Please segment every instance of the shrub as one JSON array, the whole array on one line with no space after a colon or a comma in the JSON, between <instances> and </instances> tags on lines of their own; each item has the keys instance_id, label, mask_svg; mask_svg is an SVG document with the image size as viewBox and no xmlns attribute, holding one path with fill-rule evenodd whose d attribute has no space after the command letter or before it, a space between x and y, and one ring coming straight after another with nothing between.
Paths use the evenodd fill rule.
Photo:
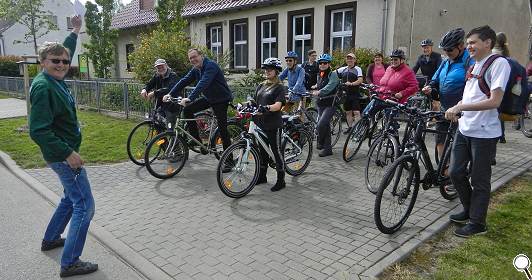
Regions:
<instances>
[{"instance_id":1,"label":"shrub","mask_svg":"<svg viewBox=\"0 0 532 280\"><path fill-rule=\"evenodd\" d=\"M0 56L0 76L4 76L17 77L21 76L19 71L19 67L17 63L16 62L23 60L21 57L17 56L9 55L11 56Z\"/></svg>"}]
</instances>

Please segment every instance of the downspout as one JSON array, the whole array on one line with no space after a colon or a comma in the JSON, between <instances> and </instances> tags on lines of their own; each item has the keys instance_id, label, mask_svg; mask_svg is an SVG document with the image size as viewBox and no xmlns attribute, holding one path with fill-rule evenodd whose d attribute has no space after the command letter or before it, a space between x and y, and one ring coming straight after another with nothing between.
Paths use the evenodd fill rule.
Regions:
<instances>
[{"instance_id":1,"label":"downspout","mask_svg":"<svg viewBox=\"0 0 532 280\"><path fill-rule=\"evenodd\" d=\"M382 21L382 27L381 46L381 52L383 55L385 51L386 41L387 25L388 11L388 1L386 0L384 0L383 18Z\"/></svg>"},{"instance_id":2,"label":"downspout","mask_svg":"<svg viewBox=\"0 0 532 280\"><path fill-rule=\"evenodd\" d=\"M408 54L409 59L411 56L411 51L413 39L413 33L415 14L415 6L416 0L413 0L412 9L411 23L410 38Z\"/></svg>"},{"instance_id":3,"label":"downspout","mask_svg":"<svg viewBox=\"0 0 532 280\"><path fill-rule=\"evenodd\" d=\"M0 56L5 56L4 40L4 37L1 33L0 35Z\"/></svg>"}]
</instances>

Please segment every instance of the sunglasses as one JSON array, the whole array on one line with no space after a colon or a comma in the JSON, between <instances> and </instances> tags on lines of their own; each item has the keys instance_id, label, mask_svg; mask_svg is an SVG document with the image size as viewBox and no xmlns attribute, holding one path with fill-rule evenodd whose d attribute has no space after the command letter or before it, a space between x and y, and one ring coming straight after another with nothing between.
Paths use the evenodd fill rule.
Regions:
<instances>
[{"instance_id":1,"label":"sunglasses","mask_svg":"<svg viewBox=\"0 0 532 280\"><path fill-rule=\"evenodd\" d=\"M284 60L287 62L293 62L295 60L289 59Z\"/></svg>"},{"instance_id":2,"label":"sunglasses","mask_svg":"<svg viewBox=\"0 0 532 280\"><path fill-rule=\"evenodd\" d=\"M320 65L326 65L330 63L327 62L319 62Z\"/></svg>"},{"instance_id":3,"label":"sunglasses","mask_svg":"<svg viewBox=\"0 0 532 280\"><path fill-rule=\"evenodd\" d=\"M70 65L71 61L69 60L53 59L48 59L54 64L59 64L61 62L65 65Z\"/></svg>"},{"instance_id":4,"label":"sunglasses","mask_svg":"<svg viewBox=\"0 0 532 280\"><path fill-rule=\"evenodd\" d=\"M444 48L443 50L446 52L451 52L456 48L454 47L450 48Z\"/></svg>"}]
</instances>

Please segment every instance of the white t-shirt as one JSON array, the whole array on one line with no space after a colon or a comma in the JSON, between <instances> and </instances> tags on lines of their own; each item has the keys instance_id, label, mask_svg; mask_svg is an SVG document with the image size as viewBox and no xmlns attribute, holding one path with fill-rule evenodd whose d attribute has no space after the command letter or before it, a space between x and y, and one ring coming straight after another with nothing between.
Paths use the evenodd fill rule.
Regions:
<instances>
[{"instance_id":1,"label":"white t-shirt","mask_svg":"<svg viewBox=\"0 0 532 280\"><path fill-rule=\"evenodd\" d=\"M462 116L459 120L459 129L462 134L469 137L482 138L497 138L501 136L502 132L497 109L480 111L464 111ZM485 74L485 79L491 91L500 88L504 91L509 78L511 68L506 59L501 57L496 59L487 70ZM478 79L473 77L467 80L464 90L462 104L467 104L476 103L488 99L488 96L482 92L478 84ZM477 75L479 74L483 65L489 56L475 63L472 74Z\"/></svg>"}]
</instances>

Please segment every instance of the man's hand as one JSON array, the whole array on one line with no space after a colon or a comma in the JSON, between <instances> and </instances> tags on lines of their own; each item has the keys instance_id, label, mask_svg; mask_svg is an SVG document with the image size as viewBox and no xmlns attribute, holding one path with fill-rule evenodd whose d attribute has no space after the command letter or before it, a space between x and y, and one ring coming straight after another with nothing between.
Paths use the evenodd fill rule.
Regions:
<instances>
[{"instance_id":1,"label":"man's hand","mask_svg":"<svg viewBox=\"0 0 532 280\"><path fill-rule=\"evenodd\" d=\"M311 89L315 90L316 88L317 90L317 85L313 85L312 87L311 85Z\"/></svg>"},{"instance_id":2,"label":"man's hand","mask_svg":"<svg viewBox=\"0 0 532 280\"><path fill-rule=\"evenodd\" d=\"M395 98L400 99L403 97L402 93L396 93L394 96Z\"/></svg>"},{"instance_id":3,"label":"man's hand","mask_svg":"<svg viewBox=\"0 0 532 280\"><path fill-rule=\"evenodd\" d=\"M83 166L84 162L83 160L77 152L73 151L66 159L67 162L70 167L70 168L75 169L80 168Z\"/></svg>"},{"instance_id":4,"label":"man's hand","mask_svg":"<svg viewBox=\"0 0 532 280\"><path fill-rule=\"evenodd\" d=\"M319 92L320 94L319 90L315 90L310 93L314 96L319 96Z\"/></svg>"},{"instance_id":5,"label":"man's hand","mask_svg":"<svg viewBox=\"0 0 532 280\"><path fill-rule=\"evenodd\" d=\"M140 94L142 98L146 99L147 97L147 91L144 89L143 88Z\"/></svg>"},{"instance_id":6,"label":"man's hand","mask_svg":"<svg viewBox=\"0 0 532 280\"><path fill-rule=\"evenodd\" d=\"M432 92L432 88L429 86L425 86L422 88L422 92L427 95L428 95Z\"/></svg>"},{"instance_id":7,"label":"man's hand","mask_svg":"<svg viewBox=\"0 0 532 280\"><path fill-rule=\"evenodd\" d=\"M79 34L80 29L82 25L82 20L80 16L78 15L76 15L71 18L71 23L73 27L72 33L73 32Z\"/></svg>"},{"instance_id":8,"label":"man's hand","mask_svg":"<svg viewBox=\"0 0 532 280\"><path fill-rule=\"evenodd\" d=\"M147 96L148 98L149 99L150 99L154 96L155 92L154 91L150 91L152 92L149 92Z\"/></svg>"},{"instance_id":9,"label":"man's hand","mask_svg":"<svg viewBox=\"0 0 532 280\"><path fill-rule=\"evenodd\" d=\"M172 97L170 94L167 94L163 96L163 102L170 102L170 101Z\"/></svg>"},{"instance_id":10,"label":"man's hand","mask_svg":"<svg viewBox=\"0 0 532 280\"><path fill-rule=\"evenodd\" d=\"M185 106L189 101L190 103L190 99L188 98L182 98L180 103L178 103L182 106Z\"/></svg>"},{"instance_id":11,"label":"man's hand","mask_svg":"<svg viewBox=\"0 0 532 280\"><path fill-rule=\"evenodd\" d=\"M459 105L455 105L447 110L445 113L445 118L453 122L455 122L459 119L459 115L461 112Z\"/></svg>"}]
</instances>

